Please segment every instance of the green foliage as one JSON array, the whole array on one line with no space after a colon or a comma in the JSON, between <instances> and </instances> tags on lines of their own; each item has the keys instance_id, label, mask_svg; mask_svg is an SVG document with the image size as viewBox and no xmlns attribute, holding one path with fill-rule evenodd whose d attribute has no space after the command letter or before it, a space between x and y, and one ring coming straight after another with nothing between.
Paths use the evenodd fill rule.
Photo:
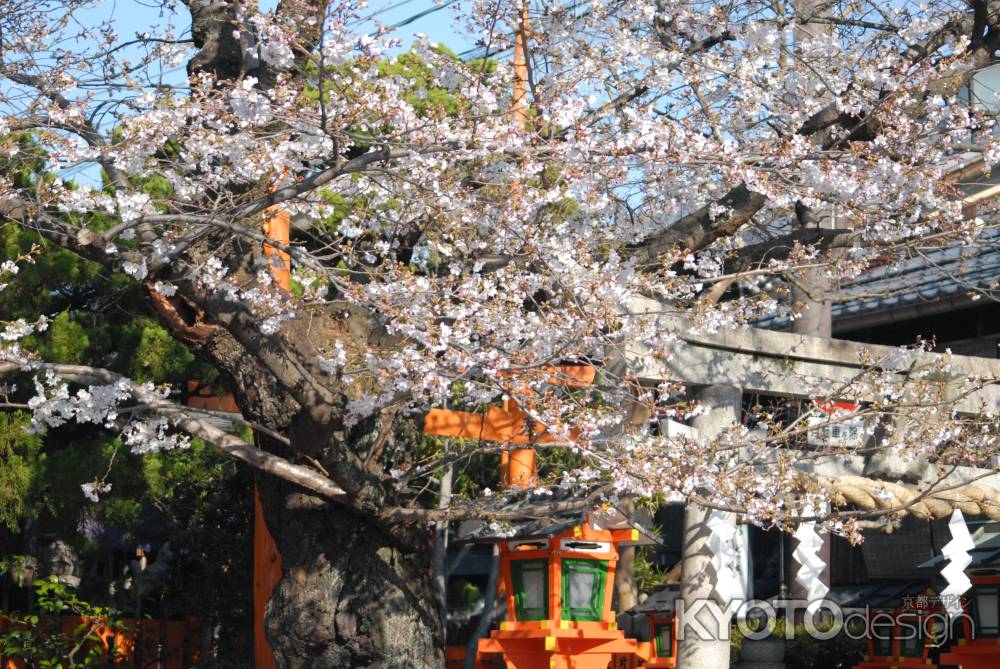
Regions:
<instances>
[{"instance_id":1,"label":"green foliage","mask_svg":"<svg viewBox=\"0 0 1000 669\"><path fill-rule=\"evenodd\" d=\"M395 77L408 82L408 92L403 96L414 108L418 116L423 117L430 115L445 116L457 113L461 105L459 99L448 90L434 84L434 70L421 58L411 51L400 55L394 59L381 61L378 66L379 74L383 77ZM437 53L458 63L461 63L452 52L441 44L433 48Z\"/></svg>"},{"instance_id":2,"label":"green foliage","mask_svg":"<svg viewBox=\"0 0 1000 669\"><path fill-rule=\"evenodd\" d=\"M633 565L633 573L638 591L648 593L670 582L668 571L661 569L648 558L656 547L650 546L638 546L636 552L636 556Z\"/></svg>"},{"instance_id":3,"label":"green foliage","mask_svg":"<svg viewBox=\"0 0 1000 669\"><path fill-rule=\"evenodd\" d=\"M485 488L489 488L494 491L498 489L500 484L500 475L499 456L495 454L476 454L456 462L453 489L454 494L461 497L474 498L480 496Z\"/></svg>"},{"instance_id":4,"label":"green foliage","mask_svg":"<svg viewBox=\"0 0 1000 669\"><path fill-rule=\"evenodd\" d=\"M357 68L375 66L382 79L394 79L401 84L404 91L403 97L414 109L419 117L439 118L457 113L463 104L460 98L434 83L434 68L412 50L391 60L381 60L373 64L354 60L334 65L326 65L326 76L321 77L320 63L315 62L308 64L308 70L313 80L320 83L304 92L309 103L315 103L322 99L328 102L334 97L349 98L360 97L372 84L355 82L352 74ZM452 60L457 68L464 68L473 74L483 71L491 71L496 67L494 63L480 61L465 64L452 52L441 44L433 48L442 57Z\"/></svg>"},{"instance_id":5,"label":"green foliage","mask_svg":"<svg viewBox=\"0 0 1000 669\"><path fill-rule=\"evenodd\" d=\"M538 474L541 481L554 483L558 481L563 472L583 466L586 461L582 454L573 452L567 449L556 449L548 448L538 450Z\"/></svg>"},{"instance_id":6,"label":"green foliage","mask_svg":"<svg viewBox=\"0 0 1000 669\"><path fill-rule=\"evenodd\" d=\"M0 412L0 520L5 540L28 548L57 538L75 550L85 564L80 594L49 578L33 582L35 608L23 615L6 614L7 630L0 634L0 654L18 654L32 667L74 667L95 664L90 624L70 631L60 629L58 614L73 614L98 619L111 613L102 606L114 601L102 573L118 579L115 596L134 606L134 592L121 589L123 563L138 544L171 542L174 554L166 584L145 596L145 609L158 615L204 615L222 623L236 619L244 626L248 611L247 584L252 477L240 464L196 439L185 451L139 456L126 452L117 436L94 425L67 424L40 435L26 434L27 414ZM20 263L20 272L0 294L0 320L49 318L48 330L23 340L24 348L49 361L105 367L137 380L181 386L191 378L224 390L214 369L195 358L157 322L141 283L81 258L12 223L0 223L0 259L18 258L37 246L32 262ZM16 136L20 149L15 159L0 159L0 174L21 189L42 189L56 177L46 173L46 151L27 134ZM157 200L170 197L173 188L165 178L154 176L127 179ZM118 221L113 214L61 214L64 219L100 231ZM99 479L111 484L113 491L94 504L83 499L80 484ZM24 403L33 392L30 374L8 380L18 384L10 399ZM19 570L18 585L29 584L35 574L12 559L0 564L0 570ZM176 157L180 147L173 141L162 148L162 157ZM135 241L117 240L119 247L135 246ZM235 654L244 652L233 640Z\"/></svg>"},{"instance_id":7,"label":"green foliage","mask_svg":"<svg viewBox=\"0 0 1000 669\"><path fill-rule=\"evenodd\" d=\"M0 656L16 657L24 661L29 669L69 669L94 666L108 660L97 631L102 627L118 630L125 628L113 610L93 605L81 599L73 589L52 576L32 582L37 606L41 614L0 613L0 620L5 623L0 633ZM26 559L23 555L0 559L0 574L25 564ZM79 616L79 622L68 631L64 628L65 615Z\"/></svg>"},{"instance_id":8,"label":"green foliage","mask_svg":"<svg viewBox=\"0 0 1000 669\"><path fill-rule=\"evenodd\" d=\"M483 594L480 588L476 585L461 578L454 578L449 580L447 592L447 608L449 612L454 615L461 615L471 612L476 609L483 599Z\"/></svg>"},{"instance_id":9,"label":"green foliage","mask_svg":"<svg viewBox=\"0 0 1000 669\"><path fill-rule=\"evenodd\" d=\"M392 199L379 203L376 207L371 204L375 199L374 194L362 195L349 198L341 194L326 190L321 190L318 195L331 206L331 214L315 224L332 233L336 232L342 221L349 216L370 220L374 219L393 220L392 216L386 216L399 208L399 203ZM359 175L354 175L352 179L359 179Z\"/></svg>"},{"instance_id":10,"label":"green foliage","mask_svg":"<svg viewBox=\"0 0 1000 669\"><path fill-rule=\"evenodd\" d=\"M63 311L50 323L48 334L42 341L38 347L40 355L46 360L67 364L80 364L84 362L90 345L90 341L85 328L79 323L73 320L68 311Z\"/></svg>"},{"instance_id":11,"label":"green foliage","mask_svg":"<svg viewBox=\"0 0 1000 669\"><path fill-rule=\"evenodd\" d=\"M825 640L814 639L807 634L799 634L786 645L786 659L790 665L804 669L849 669L862 661L867 649L867 643L865 639L852 638L842 631L833 637Z\"/></svg>"},{"instance_id":12,"label":"green foliage","mask_svg":"<svg viewBox=\"0 0 1000 669\"><path fill-rule=\"evenodd\" d=\"M789 623L786 619L769 620L767 626L771 633L771 637L785 639L785 661L787 666L793 666L797 669L849 669L861 661L867 649L867 644L863 629L852 627L849 635L842 623L826 622L817 622L814 628L825 636L831 632L835 632L829 639L817 639L808 631L803 623L795 624L789 631ZM731 648L734 658L746 641L738 627L733 627ZM864 625L859 621L852 621L860 625ZM762 629L759 625L753 629Z\"/></svg>"},{"instance_id":13,"label":"green foliage","mask_svg":"<svg viewBox=\"0 0 1000 669\"><path fill-rule=\"evenodd\" d=\"M120 292L125 280L110 280L97 264L82 260L68 251L58 248L53 248L36 235L25 231L12 223L0 227L0 258L14 258L26 253L35 245L42 246L43 252L35 255L34 262L23 264L18 275L0 295L0 311L5 319L24 318L34 320L40 313L53 317L60 312L85 306L87 299L99 291L113 295Z\"/></svg>"},{"instance_id":14,"label":"green foliage","mask_svg":"<svg viewBox=\"0 0 1000 669\"><path fill-rule=\"evenodd\" d=\"M0 558L0 576L5 575L9 576L12 582L23 588L32 578L37 568L37 561L34 557L21 555L14 555Z\"/></svg>"},{"instance_id":15,"label":"green foliage","mask_svg":"<svg viewBox=\"0 0 1000 669\"><path fill-rule=\"evenodd\" d=\"M45 441L37 436L24 436L20 430L0 430L0 509L4 523L15 532L29 523L71 544L84 560L108 560L109 544L102 531L113 531L115 545L133 546L150 541L171 541L174 553L170 577L154 596L157 615L186 615L211 614L240 621L248 613L245 600L233 595L245 590L245 575L248 571L252 477L236 461L196 438L186 450L140 456L124 451L120 441L89 430L52 430ZM106 476L114 491L95 503L84 502L79 484ZM86 578L82 588L96 601L110 603L107 585ZM27 443L13 450L35 455L24 463L4 451L17 437ZM0 427L16 420L26 423L26 415L0 414ZM119 589L119 606L134 605L131 595ZM83 536L79 528L85 525L97 531ZM5 484L18 476L18 488ZM107 467L113 457L115 462L109 473Z\"/></svg>"},{"instance_id":16,"label":"green foliage","mask_svg":"<svg viewBox=\"0 0 1000 669\"><path fill-rule=\"evenodd\" d=\"M127 453L117 436L94 425L67 424L39 436L23 432L29 423L27 415L0 411L0 523L26 546L38 534L54 536L70 544L85 561L112 562L111 552L150 542L158 544L168 539L189 558L177 555L175 568L186 576L187 591L178 586L156 593L160 611L228 617L244 615L244 603L232 594L245 589L242 579L246 571L251 478L236 462L196 439L189 450L143 456ZM148 307L142 285L125 277L112 277L104 269L63 250L47 246L38 236L9 224L0 226L0 257L18 257L37 244L41 249L0 294L0 311L5 319L49 317L49 329L24 341L25 348L51 361L105 367L139 380L181 386L191 378L221 388L215 370L196 359L160 325ZM79 485L99 479L111 484L113 492L96 503L85 502ZM82 589L91 601L106 601L108 586L85 580ZM24 402L34 391L29 375L17 379L14 400Z\"/></svg>"},{"instance_id":17,"label":"green foliage","mask_svg":"<svg viewBox=\"0 0 1000 669\"><path fill-rule=\"evenodd\" d=\"M14 413L0 413L0 463L4 463L0 468L0 523L9 529L16 530L24 521L32 519L37 516L37 510L30 501L37 498L37 491L41 483L39 475L44 469L45 455L42 451L42 440L38 435L28 434L23 430L31 424L28 415L22 411Z\"/></svg>"},{"instance_id":18,"label":"green foliage","mask_svg":"<svg viewBox=\"0 0 1000 669\"><path fill-rule=\"evenodd\" d=\"M38 174L43 170L47 156L46 152L28 132L10 133L6 140L16 139L18 146L16 158L0 159L0 173L2 173L12 181L14 188L22 189L31 186L36 180Z\"/></svg>"},{"instance_id":19,"label":"green foliage","mask_svg":"<svg viewBox=\"0 0 1000 669\"><path fill-rule=\"evenodd\" d=\"M204 383L215 383L217 375L215 370L197 360L184 346L177 342L158 323L148 307L142 286L126 277L108 275L100 266L61 249L47 247L41 238L14 225L0 226L0 257L19 257L38 244L44 251L35 255L33 263L24 263L19 274L0 295L0 311L6 319L24 318L32 321L40 314L50 317L48 330L25 340L25 347L50 361L71 364L90 364L108 368L138 380L179 385L190 379L198 379Z\"/></svg>"},{"instance_id":20,"label":"green foliage","mask_svg":"<svg viewBox=\"0 0 1000 669\"><path fill-rule=\"evenodd\" d=\"M155 517L169 532L170 541L176 550L183 549L187 556L178 555L171 567L171 574L160 594L159 609L163 615L190 615L203 612L217 612L226 617L240 619L249 615L249 599L233 595L246 590L246 574L252 569L249 562L253 479L237 462L200 440L192 440L191 447L184 451L150 454L138 459L142 466L141 478L145 486L141 499L147 507L140 516ZM109 502L118 495L109 495Z\"/></svg>"},{"instance_id":21,"label":"green foliage","mask_svg":"<svg viewBox=\"0 0 1000 669\"><path fill-rule=\"evenodd\" d=\"M188 349L177 341L152 318L143 316L121 326L118 350L121 355L121 372L140 382L151 381L163 383L183 384L188 378L197 378L203 383L209 383L213 380L204 376L193 377L195 359Z\"/></svg>"}]
</instances>

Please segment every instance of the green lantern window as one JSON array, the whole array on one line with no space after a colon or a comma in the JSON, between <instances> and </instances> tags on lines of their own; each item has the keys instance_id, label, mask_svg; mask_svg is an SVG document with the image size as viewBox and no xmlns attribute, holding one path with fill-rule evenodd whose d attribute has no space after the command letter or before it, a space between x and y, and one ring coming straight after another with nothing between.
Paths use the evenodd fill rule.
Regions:
<instances>
[{"instance_id":1,"label":"green lantern window","mask_svg":"<svg viewBox=\"0 0 1000 669\"><path fill-rule=\"evenodd\" d=\"M589 621L598 621L602 620L605 583L607 578L607 560L562 559L562 616L564 620Z\"/></svg>"},{"instance_id":2,"label":"green lantern window","mask_svg":"<svg viewBox=\"0 0 1000 669\"><path fill-rule=\"evenodd\" d=\"M971 594L972 604L972 615L975 626L975 637L996 637L1000 636L1000 593L1000 586L974 586Z\"/></svg>"},{"instance_id":3,"label":"green lantern window","mask_svg":"<svg viewBox=\"0 0 1000 669\"><path fill-rule=\"evenodd\" d=\"M548 618L548 559L520 559L510 561L511 578L514 594L516 620L543 620Z\"/></svg>"},{"instance_id":4,"label":"green lantern window","mask_svg":"<svg viewBox=\"0 0 1000 669\"><path fill-rule=\"evenodd\" d=\"M875 616L872 622L871 632L873 643L872 654L875 656L889 656L893 655L894 622L891 615L884 613L880 613Z\"/></svg>"},{"instance_id":5,"label":"green lantern window","mask_svg":"<svg viewBox=\"0 0 1000 669\"><path fill-rule=\"evenodd\" d=\"M924 620L907 620L901 627L899 645L899 652L900 656L909 657L922 657L924 652Z\"/></svg>"},{"instance_id":6,"label":"green lantern window","mask_svg":"<svg viewBox=\"0 0 1000 669\"><path fill-rule=\"evenodd\" d=\"M673 623L658 623L655 627L655 635L656 653L657 657L664 658L672 657L673 651Z\"/></svg>"}]
</instances>

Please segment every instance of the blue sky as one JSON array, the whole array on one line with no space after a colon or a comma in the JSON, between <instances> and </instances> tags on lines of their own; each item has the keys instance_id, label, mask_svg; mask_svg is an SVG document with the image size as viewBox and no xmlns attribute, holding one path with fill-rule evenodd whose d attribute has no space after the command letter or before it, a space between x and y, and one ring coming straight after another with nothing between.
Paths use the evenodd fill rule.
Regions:
<instances>
[{"instance_id":1,"label":"blue sky","mask_svg":"<svg viewBox=\"0 0 1000 669\"><path fill-rule=\"evenodd\" d=\"M374 31L377 21L384 25L394 25L424 13L427 13L398 29L394 35L403 41L400 51L405 51L418 33L426 34L432 41L442 43L458 54L475 46L454 22L455 10L460 5L453 0L453 4L443 8L434 0L378 0L362 11L362 17L375 17L355 27L359 36ZM178 11L172 16L152 0L105 0L85 9L77 15L78 21L91 28L107 21L111 22L121 42L127 41L142 33L160 34L164 31L168 20L173 20L175 37L190 37L189 16L185 7L178 2ZM81 183L87 183L94 186L100 185L99 169L93 165L75 167L62 175ZM185 69L182 65L162 74L162 84L185 86ZM262 0L262 7L269 10L275 6L276 0Z\"/></svg>"},{"instance_id":2,"label":"blue sky","mask_svg":"<svg viewBox=\"0 0 1000 669\"><path fill-rule=\"evenodd\" d=\"M424 14L396 30L393 35L403 41L398 51L406 51L419 33L425 34L434 42L442 43L457 53L473 48L475 44L461 32L455 21L455 9L460 6L457 0L443 0L450 4L444 7L434 0L378 0L362 11L362 16L370 19L353 26L359 36L376 30L376 23L391 26ZM174 37L185 38L190 36L189 16L185 7L178 2L178 9L174 15L154 4L155 0L103 0L77 14L78 22L92 28L109 21L118 35L119 43L131 40L141 33L163 34L169 21L173 21ZM185 66L181 65L163 73L161 83L180 86L185 86ZM273 8L277 0L262 0L262 6L266 9ZM138 60L138 50L134 59Z\"/></svg>"},{"instance_id":3,"label":"blue sky","mask_svg":"<svg viewBox=\"0 0 1000 669\"><path fill-rule=\"evenodd\" d=\"M430 12L400 28L396 35L403 40L403 49L407 48L417 33L426 34L432 41L443 43L454 51L460 52L474 46L467 36L460 34L459 29L454 23L455 11L459 3L433 11L441 5L433 0L381 0L373 3L361 13L366 17L375 16L371 21L355 26L359 35L374 30L376 21L386 25L396 24L426 12ZM129 39L139 32L159 32L166 23L166 14L160 7L138 0L109 0L99 3L80 15L81 19L95 24L103 20L112 20L121 39ZM187 12L178 2L179 10L174 18L177 33L188 34ZM267 0L261 4L265 9L273 7L276 3L272 0Z\"/></svg>"}]
</instances>

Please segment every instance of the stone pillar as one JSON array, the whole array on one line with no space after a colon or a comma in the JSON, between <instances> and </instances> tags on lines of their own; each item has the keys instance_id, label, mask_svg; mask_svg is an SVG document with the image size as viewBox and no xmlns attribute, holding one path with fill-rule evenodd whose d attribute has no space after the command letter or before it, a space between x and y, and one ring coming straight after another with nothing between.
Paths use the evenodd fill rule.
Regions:
<instances>
[{"instance_id":1,"label":"stone pillar","mask_svg":"<svg viewBox=\"0 0 1000 669\"><path fill-rule=\"evenodd\" d=\"M710 510L690 503L685 511L681 583L680 593L686 612L701 612L694 616L698 624L681 616L678 649L678 669L728 669L730 656L729 627L730 621L709 614L708 608L699 603L705 600L715 601L714 611L724 611L730 603L720 601L714 587L716 580L715 570L712 564L712 552L707 543L711 532L707 525ZM695 418L693 423L698 432L698 442L706 444L723 431L737 424L740 416L742 396L740 389L732 386L716 385L703 388L697 394L697 398L707 410Z\"/></svg>"},{"instance_id":2,"label":"stone pillar","mask_svg":"<svg viewBox=\"0 0 1000 669\"><path fill-rule=\"evenodd\" d=\"M821 337L832 337L832 297L836 287L822 268L806 270L795 275L796 283L792 291L792 312L800 314L799 318L792 322L792 332L799 334ZM837 223L830 205L816 223L821 228L835 229ZM792 577L788 585L791 598L801 598L806 595L806 591L794 578L795 571L791 571ZM832 546L831 537L826 534L820 556L826 564L830 564ZM830 585L830 571L828 567L823 573L822 579L826 585ZM834 253L831 257L835 260L840 254ZM801 616L801 612L796 612L797 619Z\"/></svg>"}]
</instances>

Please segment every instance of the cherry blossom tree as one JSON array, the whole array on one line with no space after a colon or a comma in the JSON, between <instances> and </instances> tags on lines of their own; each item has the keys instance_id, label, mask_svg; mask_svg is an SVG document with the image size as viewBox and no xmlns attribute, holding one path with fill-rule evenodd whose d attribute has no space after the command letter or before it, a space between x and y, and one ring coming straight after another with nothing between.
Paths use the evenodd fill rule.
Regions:
<instances>
[{"instance_id":1,"label":"cherry blossom tree","mask_svg":"<svg viewBox=\"0 0 1000 669\"><path fill-rule=\"evenodd\" d=\"M831 530L856 537L866 515L884 519L904 510L932 513L934 500L873 482L824 480L795 467L806 426L761 413L705 444L645 429L651 419L686 420L701 410L672 368L681 334L729 332L788 309L788 287L836 283L949 243L981 244L995 224L988 214L964 214L951 173L955 155L972 147L990 167L999 155L990 112L967 105L961 91L1000 47L1000 5L982 0L885 3L656 0L531 4L525 118L512 114L510 53L520 5L476 0L453 8L457 28L481 43L481 57L466 62L418 36L405 60L388 28L369 33L362 1L282 0L273 11L231 0L164 2L161 33L119 36L114 23L89 23L86 0L5 0L0 18L0 217L38 235L37 255L53 244L141 283L159 317L174 337L219 371L256 438L251 444L176 401L175 388L130 380L105 369L46 362L21 342L44 329L49 315L3 323L0 372L22 379L5 406L31 408L36 431L72 420L117 430L135 452L184 448L192 435L258 469L266 516L281 549L285 575L268 608L268 628L279 666L442 666L443 633L431 577L428 522L479 517L496 526L557 511L586 510L624 495L667 497L743 514L757 525L791 527L806 509L834 503L822 520ZM471 499L456 495L445 509L422 493L449 462L505 448L473 441L428 444L419 434L429 407L474 407L518 399L570 464L512 511L517 492ZM862 414L876 416L870 448L951 466L983 463L997 446L992 416L949 409L939 386L887 371L886 360L870 360L851 383L816 388L816 398L865 398ZM599 370L593 388L571 391L551 381L557 364L586 364ZM77 185L60 174L83 164L100 167L100 186ZM268 239L267 220L288 215L291 241ZM970 376L949 397L972 395L993 379ZM186 86L165 84L163 72L186 62ZM2 288L30 255L4 260ZM288 264L292 290L276 285L273 269ZM111 493L98 482L81 483L90 498ZM659 374L638 374L635 349ZM900 350L892 370L904 369L915 352ZM838 226L814 224L834 210Z\"/></svg>"}]
</instances>

